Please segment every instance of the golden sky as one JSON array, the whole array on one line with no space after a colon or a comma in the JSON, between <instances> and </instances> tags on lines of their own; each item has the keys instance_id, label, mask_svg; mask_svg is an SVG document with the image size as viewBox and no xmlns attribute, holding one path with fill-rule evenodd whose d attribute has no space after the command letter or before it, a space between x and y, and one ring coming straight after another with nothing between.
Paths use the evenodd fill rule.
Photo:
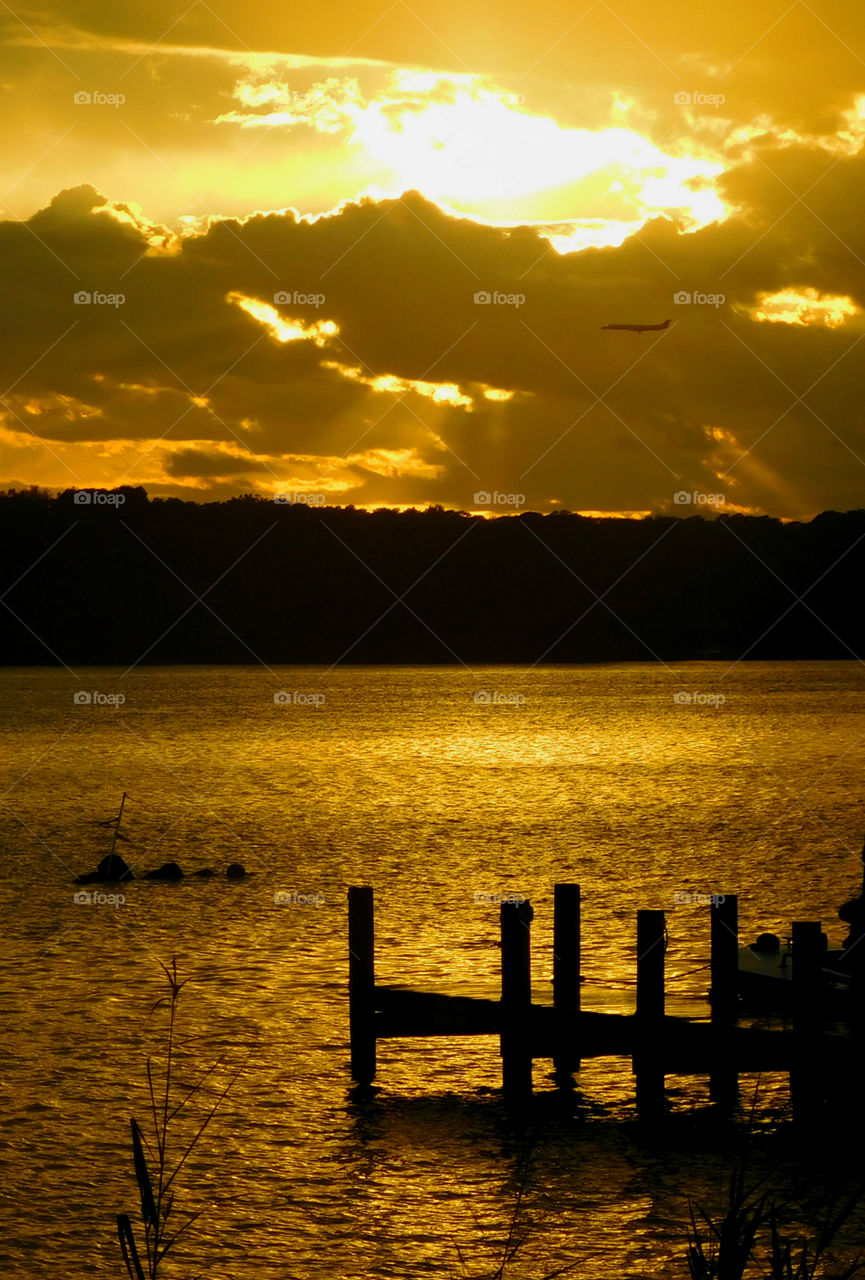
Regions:
<instances>
[{"instance_id":1,"label":"golden sky","mask_svg":"<svg viewBox=\"0 0 865 1280\"><path fill-rule=\"evenodd\" d=\"M865 284L865 25L859 0L695 3L430 3L241 4L89 3L2 8L0 85L5 116L0 199L2 274L0 485L145 486L150 493L206 500L246 492L355 505L442 505L468 509L531 508L607 512L741 510L794 518L865 505L865 426L862 409ZM605 323L662 323L667 331L603 331Z\"/></svg>"}]
</instances>

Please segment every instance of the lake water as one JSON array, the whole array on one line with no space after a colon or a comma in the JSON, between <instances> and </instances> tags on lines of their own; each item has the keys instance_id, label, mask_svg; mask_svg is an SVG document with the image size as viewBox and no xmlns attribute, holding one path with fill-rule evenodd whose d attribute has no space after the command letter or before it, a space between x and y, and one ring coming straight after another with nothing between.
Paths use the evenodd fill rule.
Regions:
<instances>
[{"instance_id":1,"label":"lake water","mask_svg":"<svg viewBox=\"0 0 865 1280\"><path fill-rule=\"evenodd\" d=\"M122 1275L114 1215L140 1216L129 1148L129 1116L147 1121L146 1057L161 1069L166 1016L158 961L176 957L181 974L179 1083L222 1056L209 1085L246 1066L178 1180L178 1209L204 1210L164 1274L222 1280L476 1276L495 1270L483 1248L503 1240L521 1179L533 1228L511 1275L531 1278L571 1261L584 1278L683 1276L688 1196L714 1203L749 1121L722 1126L711 1111L705 1079L670 1079L672 1115L662 1140L635 1126L629 1064L610 1060L586 1065L575 1097L556 1098L545 1063L535 1063L537 1102L527 1127L508 1119L496 1094L501 1069L495 1040L389 1042L380 1047L377 1098L361 1103L348 1094L346 887L359 882L376 887L378 979L471 994L497 995L497 894L524 893L534 903L533 974L538 999L550 998L552 884L578 880L584 893L584 1007L630 1009L637 908L668 910L671 1012L705 1012L708 911L687 897L737 891L743 937L820 917L835 944L844 936L836 910L862 883L865 671L850 663L516 668L253 669L9 670L0 673L3 727L0 826L3 1022L0 1274L7 1280L55 1274L65 1280ZM76 901L72 876L95 867L111 835L95 823L113 816L127 791L124 856L143 870L169 860L218 871L214 880L125 885L123 904ZM788 1192L822 1187L822 1173L797 1161L787 1144L786 1080L764 1076L749 1144L755 1169L765 1166ZM223 878L233 860L255 873L240 884ZM750 1106L758 1081L746 1078L742 1096Z\"/></svg>"}]
</instances>

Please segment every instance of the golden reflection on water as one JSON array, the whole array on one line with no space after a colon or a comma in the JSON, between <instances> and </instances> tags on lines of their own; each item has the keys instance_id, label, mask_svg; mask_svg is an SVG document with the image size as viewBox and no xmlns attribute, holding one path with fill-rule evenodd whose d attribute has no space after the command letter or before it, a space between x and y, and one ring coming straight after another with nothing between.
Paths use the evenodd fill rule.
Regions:
<instances>
[{"instance_id":1,"label":"golden reflection on water","mask_svg":"<svg viewBox=\"0 0 865 1280\"><path fill-rule=\"evenodd\" d=\"M821 916L837 941L836 906L859 884L864 711L857 665L758 666L730 675L723 709L675 706L668 674L655 667L483 671L335 670L321 712L278 708L260 672L143 671L130 678L122 716L76 716L64 673L5 673L7 734L0 759L9 793L3 824L5 1076L7 1227L0 1241L3 1280L58 1270L66 1280L119 1274L112 1215L137 1203L127 1143L129 1116L146 1110L145 1058L159 1038L151 1007L158 991L157 960L175 954L192 980L183 1000L199 1059L252 1057L188 1171L189 1203L206 1211L178 1259L177 1273L241 1280L459 1274L458 1244L478 1274L505 1233L526 1159L533 1230L518 1275L530 1277L582 1257L581 1274L604 1278L681 1273L688 1194L715 1196L737 1144L711 1120L705 1079L670 1078L673 1120L661 1147L634 1126L631 1064L613 1059L587 1063L572 1097L554 1097L546 1063L536 1063L537 1109L523 1127L505 1117L496 1098L501 1069L495 1040L395 1041L380 1046L379 1094L370 1102L351 1101L347 1071L345 887L375 884L379 981L496 997L499 978L497 894L522 893L532 900L534 998L551 999L553 883L573 879L583 885L584 1007L627 1012L633 1005L636 909L661 906L669 913L669 1011L706 1014L707 908L680 901L683 893L739 892L743 935ZM71 873L91 867L104 850L94 819L110 815L128 789L130 847L146 867L174 858L189 869L241 860L255 873L245 883L131 884L122 907L82 909L72 902ZM744 1080L745 1103L757 1093L762 1127L783 1133L786 1080ZM754 1157L794 1186L804 1173L768 1146ZM683 674L689 687L715 688L719 669L696 663ZM477 689L523 693L524 705L476 704ZM321 897L320 906L276 906L276 891ZM291 671L291 687L320 687L321 672ZM110 689L117 672L93 675Z\"/></svg>"}]
</instances>

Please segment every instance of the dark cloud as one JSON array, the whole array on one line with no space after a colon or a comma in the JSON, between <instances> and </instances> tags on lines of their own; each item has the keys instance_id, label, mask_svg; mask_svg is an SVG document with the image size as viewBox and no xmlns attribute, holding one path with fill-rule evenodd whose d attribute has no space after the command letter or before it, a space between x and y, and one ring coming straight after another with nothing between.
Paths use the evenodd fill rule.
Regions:
<instances>
[{"instance_id":1,"label":"dark cloud","mask_svg":"<svg viewBox=\"0 0 865 1280\"><path fill-rule=\"evenodd\" d=\"M76 445L125 441L123 469L145 453L151 484L240 480L260 489L295 480L332 485L339 501L471 503L478 488L524 494L528 506L632 510L665 508L680 489L723 493L729 503L786 516L861 505L865 443L861 407L860 316L837 328L757 323L750 314L759 293L808 288L865 303L865 237L857 210L865 159L773 144L729 172L724 186L742 213L690 235L660 217L621 246L559 256L535 230L490 227L449 215L415 192L394 201L351 201L331 215L305 221L290 211L216 221L179 239L135 209L110 203L90 186L64 191L27 223L0 223L4 293L0 377L7 392L6 435ZM664 320L676 321L665 335L602 332L607 322ZM308 337L279 343L269 319L305 328ZM723 303L673 301L681 290L696 296L724 295ZM512 302L477 303L481 290ZM89 305L73 301L80 289L93 295ZM397 393L371 385L387 376ZM471 404L455 404L451 384Z\"/></svg>"}]
</instances>

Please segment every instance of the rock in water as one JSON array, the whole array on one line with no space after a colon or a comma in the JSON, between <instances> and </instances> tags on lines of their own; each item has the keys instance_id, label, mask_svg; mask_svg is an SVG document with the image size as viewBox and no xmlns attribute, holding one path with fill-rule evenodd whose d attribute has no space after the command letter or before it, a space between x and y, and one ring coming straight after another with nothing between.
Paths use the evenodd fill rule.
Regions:
<instances>
[{"instance_id":1,"label":"rock in water","mask_svg":"<svg viewBox=\"0 0 865 1280\"><path fill-rule=\"evenodd\" d=\"M171 881L176 881L183 878L183 872L179 865L175 862L166 862L161 867L151 870L146 873L144 878L156 880Z\"/></svg>"},{"instance_id":2,"label":"rock in water","mask_svg":"<svg viewBox=\"0 0 865 1280\"><path fill-rule=\"evenodd\" d=\"M237 863L233 863L228 866L226 873L227 879L240 879L245 877L248 874L242 864Z\"/></svg>"},{"instance_id":3,"label":"rock in water","mask_svg":"<svg viewBox=\"0 0 865 1280\"><path fill-rule=\"evenodd\" d=\"M115 853L107 855L100 860L97 870L77 877L75 883L84 884L106 882L119 882L134 879L134 873L121 855Z\"/></svg>"}]
</instances>

